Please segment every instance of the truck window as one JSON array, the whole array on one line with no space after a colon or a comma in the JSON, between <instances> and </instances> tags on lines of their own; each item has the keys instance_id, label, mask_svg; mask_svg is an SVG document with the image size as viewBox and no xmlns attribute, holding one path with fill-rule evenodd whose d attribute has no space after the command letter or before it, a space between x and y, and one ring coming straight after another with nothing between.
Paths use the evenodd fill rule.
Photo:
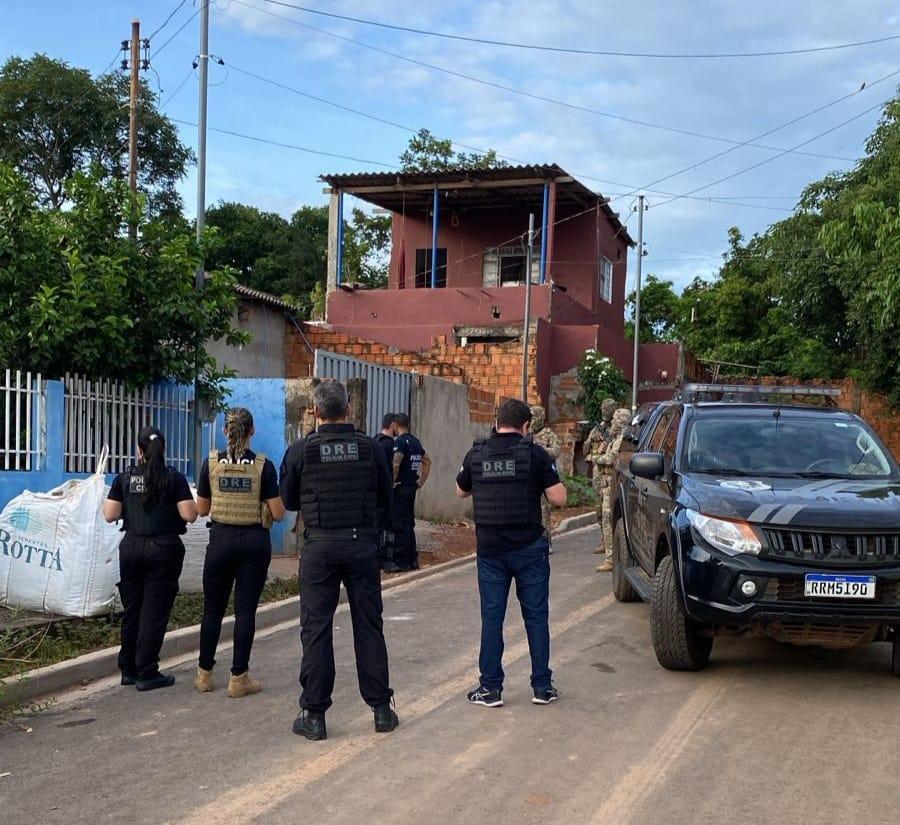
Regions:
<instances>
[{"instance_id":1,"label":"truck window","mask_svg":"<svg viewBox=\"0 0 900 825\"><path fill-rule=\"evenodd\" d=\"M677 438L683 412L681 408L677 408L670 418L670 422L663 438L661 448L664 458L666 474L668 476L671 471L672 463L674 460L677 443Z\"/></svg>"},{"instance_id":2,"label":"truck window","mask_svg":"<svg viewBox=\"0 0 900 825\"><path fill-rule=\"evenodd\" d=\"M646 450L652 452L660 452L662 448L662 444L667 430L668 425L671 420L672 415L669 411L661 415L657 421L654 429L647 443Z\"/></svg>"}]
</instances>

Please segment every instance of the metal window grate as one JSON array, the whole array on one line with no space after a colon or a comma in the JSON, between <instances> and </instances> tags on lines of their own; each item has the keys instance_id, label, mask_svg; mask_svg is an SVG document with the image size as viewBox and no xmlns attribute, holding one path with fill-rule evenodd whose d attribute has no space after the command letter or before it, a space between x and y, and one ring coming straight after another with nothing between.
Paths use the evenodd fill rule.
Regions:
<instances>
[{"instance_id":1,"label":"metal window grate","mask_svg":"<svg viewBox=\"0 0 900 825\"><path fill-rule=\"evenodd\" d=\"M41 374L28 371L6 369L0 371L0 471L29 471L39 469L44 454L45 402L45 392Z\"/></svg>"}]
</instances>

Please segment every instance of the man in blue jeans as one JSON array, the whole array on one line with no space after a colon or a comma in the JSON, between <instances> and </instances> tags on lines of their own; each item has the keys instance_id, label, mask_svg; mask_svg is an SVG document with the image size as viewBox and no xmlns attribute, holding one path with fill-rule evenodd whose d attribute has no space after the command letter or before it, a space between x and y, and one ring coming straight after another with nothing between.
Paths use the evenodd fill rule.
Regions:
<instances>
[{"instance_id":1,"label":"man in blue jeans","mask_svg":"<svg viewBox=\"0 0 900 825\"><path fill-rule=\"evenodd\" d=\"M531 656L533 700L535 704L549 704L560 697L551 681L549 619L549 545L542 526L541 500L544 495L553 506L565 506L566 494L554 461L544 449L534 443L529 434L532 416L531 408L522 401L510 399L501 406L495 430L490 438L476 442L465 458L457 478L457 496L473 496L477 544L477 565L482 621L479 686L466 695L470 703L490 707L503 706L503 625L511 582L515 580Z\"/></svg>"}]
</instances>

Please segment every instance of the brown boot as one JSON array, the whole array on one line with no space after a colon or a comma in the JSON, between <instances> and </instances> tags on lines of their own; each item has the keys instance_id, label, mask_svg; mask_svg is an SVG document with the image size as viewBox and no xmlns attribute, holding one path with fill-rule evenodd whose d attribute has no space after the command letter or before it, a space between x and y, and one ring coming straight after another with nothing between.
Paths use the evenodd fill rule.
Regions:
<instances>
[{"instance_id":1,"label":"brown boot","mask_svg":"<svg viewBox=\"0 0 900 825\"><path fill-rule=\"evenodd\" d=\"M242 674L237 676L231 675L227 691L229 698L239 698L260 692L261 688L261 684L250 677L249 671L246 671Z\"/></svg>"},{"instance_id":2,"label":"brown boot","mask_svg":"<svg viewBox=\"0 0 900 825\"><path fill-rule=\"evenodd\" d=\"M605 553L605 549L601 543L593 552L593 554L601 555Z\"/></svg>"},{"instance_id":3,"label":"brown boot","mask_svg":"<svg viewBox=\"0 0 900 825\"><path fill-rule=\"evenodd\" d=\"M196 676L194 682L194 686L198 692L202 693L211 692L215 689L212 670L205 670L198 666Z\"/></svg>"},{"instance_id":4,"label":"brown boot","mask_svg":"<svg viewBox=\"0 0 900 825\"><path fill-rule=\"evenodd\" d=\"M607 573L612 572L613 568L613 564L611 559L607 558L597 567L596 572L601 573Z\"/></svg>"}]
</instances>

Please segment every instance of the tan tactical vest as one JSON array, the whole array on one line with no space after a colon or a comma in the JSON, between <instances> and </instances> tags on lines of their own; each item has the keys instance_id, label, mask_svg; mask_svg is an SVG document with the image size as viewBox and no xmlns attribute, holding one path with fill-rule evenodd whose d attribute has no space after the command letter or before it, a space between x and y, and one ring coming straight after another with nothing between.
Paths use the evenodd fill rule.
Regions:
<instances>
[{"instance_id":1,"label":"tan tactical vest","mask_svg":"<svg viewBox=\"0 0 900 825\"><path fill-rule=\"evenodd\" d=\"M248 526L260 524L266 527L271 526L271 517L268 513L268 506L261 499L261 477L266 458L264 454L257 454L254 463L232 463L220 460L218 451L212 451L209 457L209 469L211 493L211 503L210 518L217 523L238 526Z\"/></svg>"}]
</instances>

